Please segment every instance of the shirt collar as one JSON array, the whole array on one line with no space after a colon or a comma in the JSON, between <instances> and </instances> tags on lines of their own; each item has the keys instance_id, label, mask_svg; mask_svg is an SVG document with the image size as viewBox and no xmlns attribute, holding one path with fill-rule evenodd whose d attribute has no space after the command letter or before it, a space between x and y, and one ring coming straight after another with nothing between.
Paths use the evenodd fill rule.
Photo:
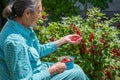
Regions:
<instances>
[{"instance_id":1,"label":"shirt collar","mask_svg":"<svg viewBox=\"0 0 120 80\"><path fill-rule=\"evenodd\" d=\"M17 22L13 20L10 20L9 18L8 22L9 24L9 22L13 24L13 27L17 32L18 33L27 38L28 38L32 35L34 34L34 30L33 32L32 27L26 28L24 26Z\"/></svg>"}]
</instances>

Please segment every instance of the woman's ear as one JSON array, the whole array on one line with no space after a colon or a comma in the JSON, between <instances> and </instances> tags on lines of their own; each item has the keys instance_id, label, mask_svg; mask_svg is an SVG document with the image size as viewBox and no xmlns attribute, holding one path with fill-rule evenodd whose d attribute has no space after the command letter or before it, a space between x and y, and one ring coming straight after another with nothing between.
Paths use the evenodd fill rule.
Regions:
<instances>
[{"instance_id":1,"label":"woman's ear","mask_svg":"<svg viewBox=\"0 0 120 80\"><path fill-rule=\"evenodd\" d=\"M29 17L30 15L30 10L29 9L25 9L23 15L24 16Z\"/></svg>"}]
</instances>

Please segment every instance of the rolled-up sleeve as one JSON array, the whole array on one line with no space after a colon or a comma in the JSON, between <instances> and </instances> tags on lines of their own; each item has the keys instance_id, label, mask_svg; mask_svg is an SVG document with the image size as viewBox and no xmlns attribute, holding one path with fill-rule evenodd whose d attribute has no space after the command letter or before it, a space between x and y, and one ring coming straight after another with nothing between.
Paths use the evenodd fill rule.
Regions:
<instances>
[{"instance_id":1,"label":"rolled-up sleeve","mask_svg":"<svg viewBox=\"0 0 120 80\"><path fill-rule=\"evenodd\" d=\"M16 36L16 39L15 37L15 39L11 39L11 38L11 37L9 38L5 41L4 46L4 51L5 55L4 53L6 63L9 71L11 73L9 73L11 77L12 80L49 80L50 76L50 74L48 70L47 69L41 70L35 71L37 72L33 71L30 61L30 60L27 49L27 45L23 44L25 43L24 40L20 40L22 39ZM12 38L14 38L15 36L13 37Z\"/></svg>"}]
</instances>

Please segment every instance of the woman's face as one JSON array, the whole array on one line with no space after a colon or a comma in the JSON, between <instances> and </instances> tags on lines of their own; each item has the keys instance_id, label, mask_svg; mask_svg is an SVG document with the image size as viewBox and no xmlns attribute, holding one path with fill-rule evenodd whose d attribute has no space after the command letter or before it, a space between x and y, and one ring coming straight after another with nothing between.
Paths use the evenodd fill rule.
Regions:
<instances>
[{"instance_id":1,"label":"woman's face","mask_svg":"<svg viewBox=\"0 0 120 80\"><path fill-rule=\"evenodd\" d=\"M35 26L37 21L37 19L41 17L42 8L42 4L41 1L39 1L38 6L35 10L34 13L31 13L28 21L29 21L29 26Z\"/></svg>"}]
</instances>

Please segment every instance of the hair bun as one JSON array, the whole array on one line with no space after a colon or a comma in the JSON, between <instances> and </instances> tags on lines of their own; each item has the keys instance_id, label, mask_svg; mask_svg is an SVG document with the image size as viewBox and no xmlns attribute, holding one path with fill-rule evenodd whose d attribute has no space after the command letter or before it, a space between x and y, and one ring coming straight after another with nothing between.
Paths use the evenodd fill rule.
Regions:
<instances>
[{"instance_id":1,"label":"hair bun","mask_svg":"<svg viewBox=\"0 0 120 80\"><path fill-rule=\"evenodd\" d=\"M7 18L12 17L13 13L12 8L12 4L10 4L4 9L2 14L4 18Z\"/></svg>"}]
</instances>

